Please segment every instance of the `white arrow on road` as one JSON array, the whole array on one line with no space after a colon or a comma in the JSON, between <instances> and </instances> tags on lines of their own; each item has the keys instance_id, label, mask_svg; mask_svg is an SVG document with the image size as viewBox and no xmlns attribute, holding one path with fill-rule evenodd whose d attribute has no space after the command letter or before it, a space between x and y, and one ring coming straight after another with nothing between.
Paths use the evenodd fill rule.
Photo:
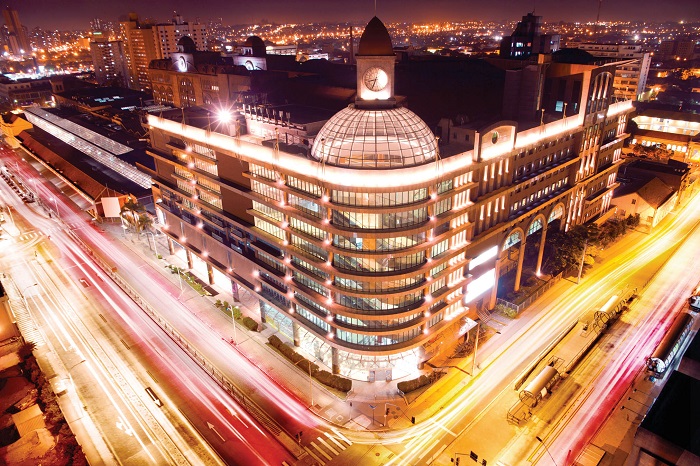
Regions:
<instances>
[{"instance_id":1,"label":"white arrow on road","mask_svg":"<svg viewBox=\"0 0 700 466\"><path fill-rule=\"evenodd\" d=\"M218 432L215 428L215 426L209 422L207 422L207 424L208 428L212 430L221 440L222 442L226 442L226 441Z\"/></svg>"}]
</instances>

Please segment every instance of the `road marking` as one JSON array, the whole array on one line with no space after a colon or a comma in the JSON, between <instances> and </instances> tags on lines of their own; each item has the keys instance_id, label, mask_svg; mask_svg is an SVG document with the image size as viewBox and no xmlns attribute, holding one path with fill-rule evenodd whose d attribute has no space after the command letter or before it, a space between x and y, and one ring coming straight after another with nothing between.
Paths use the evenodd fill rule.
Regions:
<instances>
[{"instance_id":1,"label":"road marking","mask_svg":"<svg viewBox=\"0 0 700 466\"><path fill-rule=\"evenodd\" d=\"M329 455L322 449L312 441L309 443L320 453L330 461L331 459L332 461L332 457Z\"/></svg>"},{"instance_id":2,"label":"road marking","mask_svg":"<svg viewBox=\"0 0 700 466\"><path fill-rule=\"evenodd\" d=\"M316 439L320 442L327 448L337 456L338 454L339 456L339 452L337 451L332 447L324 440L320 437L319 437Z\"/></svg>"},{"instance_id":3,"label":"road marking","mask_svg":"<svg viewBox=\"0 0 700 466\"><path fill-rule=\"evenodd\" d=\"M428 447L423 449L423 451L418 457L419 461L420 460L439 443L441 439L437 439Z\"/></svg>"},{"instance_id":4,"label":"road marking","mask_svg":"<svg viewBox=\"0 0 700 466\"><path fill-rule=\"evenodd\" d=\"M221 441L225 443L226 441L226 439L216 430L214 425L209 422L207 422L207 424L208 428L214 432L220 439Z\"/></svg>"},{"instance_id":5,"label":"road marking","mask_svg":"<svg viewBox=\"0 0 700 466\"><path fill-rule=\"evenodd\" d=\"M283 460L282 462L282 466L290 466L287 462Z\"/></svg>"},{"instance_id":6,"label":"road marking","mask_svg":"<svg viewBox=\"0 0 700 466\"><path fill-rule=\"evenodd\" d=\"M346 450L347 447L346 447L339 442L332 436L326 432L323 433L335 444L342 450Z\"/></svg>"},{"instance_id":7,"label":"road marking","mask_svg":"<svg viewBox=\"0 0 700 466\"><path fill-rule=\"evenodd\" d=\"M350 440L345 437L341 432L334 428L333 427L333 432L341 439L344 441L350 446L353 444Z\"/></svg>"},{"instance_id":8,"label":"road marking","mask_svg":"<svg viewBox=\"0 0 700 466\"><path fill-rule=\"evenodd\" d=\"M447 428L431 419L432 424L444 430L450 434L454 437L456 437L456 434Z\"/></svg>"},{"instance_id":9,"label":"road marking","mask_svg":"<svg viewBox=\"0 0 700 466\"><path fill-rule=\"evenodd\" d=\"M311 451L308 447L304 446L304 450L308 453L314 458L322 465L325 465L325 462L322 460Z\"/></svg>"},{"instance_id":10,"label":"road marking","mask_svg":"<svg viewBox=\"0 0 700 466\"><path fill-rule=\"evenodd\" d=\"M445 444L426 462L430 464L438 458L447 447L447 445Z\"/></svg>"}]
</instances>

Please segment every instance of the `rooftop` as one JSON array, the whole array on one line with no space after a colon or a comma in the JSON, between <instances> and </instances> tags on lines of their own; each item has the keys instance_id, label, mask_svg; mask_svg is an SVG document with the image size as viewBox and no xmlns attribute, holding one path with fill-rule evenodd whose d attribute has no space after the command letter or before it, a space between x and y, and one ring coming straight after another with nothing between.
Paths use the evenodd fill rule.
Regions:
<instances>
[{"instance_id":1,"label":"rooftop","mask_svg":"<svg viewBox=\"0 0 700 466\"><path fill-rule=\"evenodd\" d=\"M647 430L680 447L696 455L700 455L700 416L700 404L696 400L697 395L700 391L700 380L694 378L680 372L674 371L669 377L663 389L642 422L640 427Z\"/></svg>"}]
</instances>

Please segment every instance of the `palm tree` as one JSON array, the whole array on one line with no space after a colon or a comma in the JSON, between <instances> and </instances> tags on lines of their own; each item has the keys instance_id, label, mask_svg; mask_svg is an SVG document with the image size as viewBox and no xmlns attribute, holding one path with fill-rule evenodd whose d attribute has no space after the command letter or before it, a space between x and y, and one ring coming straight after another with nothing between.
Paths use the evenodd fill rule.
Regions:
<instances>
[{"instance_id":1,"label":"palm tree","mask_svg":"<svg viewBox=\"0 0 700 466\"><path fill-rule=\"evenodd\" d=\"M145 212L145 207L130 196L129 196L121 208L120 213L127 223L131 225L139 232L146 226L144 220L143 222L142 217L148 218Z\"/></svg>"}]
</instances>

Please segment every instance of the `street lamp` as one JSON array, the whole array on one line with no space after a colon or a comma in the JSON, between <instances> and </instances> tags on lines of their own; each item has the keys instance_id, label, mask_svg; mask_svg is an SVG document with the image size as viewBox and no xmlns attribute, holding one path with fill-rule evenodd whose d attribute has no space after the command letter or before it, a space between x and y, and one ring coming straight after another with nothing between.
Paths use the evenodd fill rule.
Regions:
<instances>
[{"instance_id":1,"label":"street lamp","mask_svg":"<svg viewBox=\"0 0 700 466\"><path fill-rule=\"evenodd\" d=\"M145 234L149 235L149 234L153 237L154 250L155 255L158 259L158 255L156 243L156 239L154 233L148 231L144 231ZM148 236L147 237L148 239ZM150 247L150 244L149 245Z\"/></svg>"},{"instance_id":2,"label":"street lamp","mask_svg":"<svg viewBox=\"0 0 700 466\"><path fill-rule=\"evenodd\" d=\"M474 354L472 368L472 376L474 375L475 371L475 366L478 367L476 363L478 346L480 330L480 322L477 323L476 337L474 349Z\"/></svg>"},{"instance_id":3,"label":"street lamp","mask_svg":"<svg viewBox=\"0 0 700 466\"><path fill-rule=\"evenodd\" d=\"M60 218L60 216L57 204L57 199L53 197L50 197L49 200L53 201L55 206L55 210L57 218L61 219Z\"/></svg>"},{"instance_id":4,"label":"street lamp","mask_svg":"<svg viewBox=\"0 0 700 466\"><path fill-rule=\"evenodd\" d=\"M234 332L234 338L233 342L234 346L237 346L237 328L235 320L235 316L233 311L233 307L229 305L228 309L231 313L232 321Z\"/></svg>"},{"instance_id":5,"label":"street lamp","mask_svg":"<svg viewBox=\"0 0 700 466\"><path fill-rule=\"evenodd\" d=\"M24 293L30 288L34 286L38 286L38 283L34 283L24 288L20 293L21 298L26 309L27 305L28 306Z\"/></svg>"},{"instance_id":6,"label":"street lamp","mask_svg":"<svg viewBox=\"0 0 700 466\"><path fill-rule=\"evenodd\" d=\"M550 457L554 465L557 466L557 464L553 457L551 453L543 441L539 436L536 436L537 441L539 441L543 446Z\"/></svg>"}]
</instances>

